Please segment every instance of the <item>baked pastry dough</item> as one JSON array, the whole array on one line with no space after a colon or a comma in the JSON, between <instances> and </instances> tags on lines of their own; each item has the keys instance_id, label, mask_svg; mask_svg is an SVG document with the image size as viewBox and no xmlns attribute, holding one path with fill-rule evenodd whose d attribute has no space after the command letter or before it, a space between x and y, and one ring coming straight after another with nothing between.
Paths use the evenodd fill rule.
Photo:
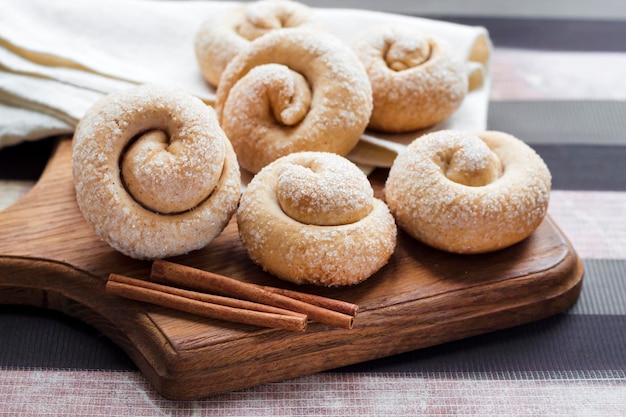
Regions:
<instances>
[{"instance_id":1,"label":"baked pastry dough","mask_svg":"<svg viewBox=\"0 0 626 417\"><path fill-rule=\"evenodd\" d=\"M370 129L387 132L406 132L428 127L445 120L461 105L468 90L468 81L465 64L451 54L451 46L443 40L406 28L381 26L372 28L357 38L352 46L365 67L372 85L374 106L369 124Z\"/></svg>"},{"instance_id":2,"label":"baked pastry dough","mask_svg":"<svg viewBox=\"0 0 626 417\"><path fill-rule=\"evenodd\" d=\"M214 86L218 85L221 74L232 58L247 47L251 41L272 31L283 28L308 27L322 27L321 23L315 19L311 9L303 4L287 0L265 0L261 1L250 2L235 6L229 10L205 21L201 26L196 34L194 44L197 61L203 75L208 82Z\"/></svg>"},{"instance_id":3,"label":"baked pastry dough","mask_svg":"<svg viewBox=\"0 0 626 417\"><path fill-rule=\"evenodd\" d=\"M321 151L346 155L358 142L367 125L372 109L371 86L362 65L349 47L333 36L324 32L300 29L283 29L268 34L253 41L248 49L235 57L224 72L217 90L216 108L221 125L232 143L242 168L254 173L281 156L300 151Z\"/></svg>"},{"instance_id":4,"label":"baked pastry dough","mask_svg":"<svg viewBox=\"0 0 626 417\"><path fill-rule=\"evenodd\" d=\"M219 126L213 110L198 99L178 89L152 85L144 85L125 91L111 94L93 106L78 123L73 140L72 164L78 205L86 221L100 237L117 250L133 258L150 259L169 257L204 247L223 230L236 209L241 187L240 172L233 149Z\"/></svg>"},{"instance_id":5,"label":"baked pastry dough","mask_svg":"<svg viewBox=\"0 0 626 417\"><path fill-rule=\"evenodd\" d=\"M480 132L476 134L456 131L439 131L417 138L394 162L385 185L385 199L399 226L415 238L431 246L447 251L461 253L477 253L493 251L512 245L526 238L539 226L546 214L551 186L551 174L539 155L522 141L506 133L492 131Z\"/></svg>"},{"instance_id":6,"label":"baked pastry dough","mask_svg":"<svg viewBox=\"0 0 626 417\"><path fill-rule=\"evenodd\" d=\"M237 215L240 238L250 257L267 271L285 280L300 284L314 284L324 286L342 286L356 284L365 280L387 263L394 250L396 241L396 228L394 220L384 202L374 197L370 183L361 170L345 158L335 154L322 152L298 152L278 159L261 170L252 180L243 193Z\"/></svg>"}]
</instances>

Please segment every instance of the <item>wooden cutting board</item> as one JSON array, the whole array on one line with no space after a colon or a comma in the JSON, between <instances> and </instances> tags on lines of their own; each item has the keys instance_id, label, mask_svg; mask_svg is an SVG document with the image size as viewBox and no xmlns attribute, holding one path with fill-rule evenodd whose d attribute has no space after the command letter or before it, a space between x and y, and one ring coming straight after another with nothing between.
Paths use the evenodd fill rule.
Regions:
<instances>
[{"instance_id":1,"label":"wooden cutting board","mask_svg":"<svg viewBox=\"0 0 626 417\"><path fill-rule=\"evenodd\" d=\"M486 255L454 255L428 248L400 232L397 248L388 265L364 283L349 288L333 289L300 286L297 290L328 296L358 304L360 311L351 330L310 323L305 333L297 333L222 322L120 298L105 293L104 286L110 272L138 278L148 278L151 263L131 259L115 251L97 237L85 223L76 205L71 170L71 141L66 139L60 141L41 178L28 194L0 214L0 303L32 305L57 310L79 319L96 328L123 348L158 391L170 399L194 399L312 373L456 340L540 319L565 310L576 301L582 285L583 267L572 246L549 217L531 237L512 247ZM294 288L265 273L249 260L238 239L236 222L232 220L225 231L205 249L171 260L246 281L288 288ZM380 193L386 171L372 176L372 184Z\"/></svg>"}]
</instances>

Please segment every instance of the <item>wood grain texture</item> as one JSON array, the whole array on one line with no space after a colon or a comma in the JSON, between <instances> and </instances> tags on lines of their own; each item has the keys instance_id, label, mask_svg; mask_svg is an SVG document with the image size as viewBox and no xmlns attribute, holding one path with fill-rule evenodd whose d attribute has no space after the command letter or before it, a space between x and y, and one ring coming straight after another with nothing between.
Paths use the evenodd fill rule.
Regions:
<instances>
[{"instance_id":1,"label":"wood grain texture","mask_svg":"<svg viewBox=\"0 0 626 417\"><path fill-rule=\"evenodd\" d=\"M0 304L26 304L58 310L92 325L124 349L158 391L171 399L195 399L413 350L538 320L565 310L575 302L582 285L583 267L574 250L557 226L548 217L533 235L519 244L495 253L480 255L455 255L428 248L400 232L397 248L388 265L364 283L348 288L333 289L302 286L296 290L339 299L359 305L359 313L351 330L337 328L318 323L310 323L305 333L298 333L223 322L125 299L105 293L104 288L109 272L147 280L151 263L131 259L115 251L97 237L84 222L76 204L71 173L71 141L65 138L59 144L40 180L28 194L0 214ZM239 242L235 220L205 249L169 260L236 278L243 281L292 289L296 288L265 273L250 261ZM385 178L382 171L371 178L379 194Z\"/></svg>"}]
</instances>

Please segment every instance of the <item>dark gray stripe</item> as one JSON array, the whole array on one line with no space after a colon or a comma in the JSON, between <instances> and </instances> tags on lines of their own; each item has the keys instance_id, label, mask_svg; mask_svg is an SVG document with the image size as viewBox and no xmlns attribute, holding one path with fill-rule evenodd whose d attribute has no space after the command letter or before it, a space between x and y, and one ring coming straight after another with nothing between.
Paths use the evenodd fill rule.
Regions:
<instances>
[{"instance_id":1,"label":"dark gray stripe","mask_svg":"<svg viewBox=\"0 0 626 417\"><path fill-rule=\"evenodd\" d=\"M592 372L609 371L613 373L623 373L626 369L626 316L610 315L585 315L561 314L537 322L442 345L342 368L337 371L383 372L448 373L452 375L467 373L481 373L494 376L506 374L519 375L530 373L543 373Z\"/></svg>"},{"instance_id":2,"label":"dark gray stripe","mask_svg":"<svg viewBox=\"0 0 626 417\"><path fill-rule=\"evenodd\" d=\"M626 260L594 260L584 260L585 273L583 280L583 289L578 301L569 312L571 314L580 314L619 315L626 315Z\"/></svg>"},{"instance_id":3,"label":"dark gray stripe","mask_svg":"<svg viewBox=\"0 0 626 417\"><path fill-rule=\"evenodd\" d=\"M626 191L626 170L625 166L626 160L626 146L596 146L574 145L543 145L533 144L532 147L536 150L546 163L552 173L552 189L558 190Z\"/></svg>"},{"instance_id":4,"label":"dark gray stripe","mask_svg":"<svg viewBox=\"0 0 626 417\"><path fill-rule=\"evenodd\" d=\"M498 130L512 134L530 144L565 144L626 146L626 102L616 101L496 101L489 104L488 120L487 125L489 129Z\"/></svg>"},{"instance_id":5,"label":"dark gray stripe","mask_svg":"<svg viewBox=\"0 0 626 417\"><path fill-rule=\"evenodd\" d=\"M49 369L112 370L136 370L135 366L122 350L111 341L91 327L66 315L53 311L27 307L1 306L0 311L0 368L45 368Z\"/></svg>"},{"instance_id":6,"label":"dark gray stripe","mask_svg":"<svg viewBox=\"0 0 626 417\"><path fill-rule=\"evenodd\" d=\"M528 19L512 17L508 18L496 17L468 17L436 16L432 15L433 18L471 25L484 26L489 31L490 37L496 47L522 48L540 50L587 51L626 52L626 21L620 20L539 18Z\"/></svg>"},{"instance_id":7,"label":"dark gray stripe","mask_svg":"<svg viewBox=\"0 0 626 417\"><path fill-rule=\"evenodd\" d=\"M580 315L557 315L538 322L443 345L343 368L340 371L392 372L487 372L491 374L506 372L537 372L600 371L607 370L626 371L626 316ZM0 368L23 368L132 370L136 369L122 351L101 336L66 318L37 316L22 313L1 314Z\"/></svg>"},{"instance_id":8,"label":"dark gray stripe","mask_svg":"<svg viewBox=\"0 0 626 417\"><path fill-rule=\"evenodd\" d=\"M494 375L501 373L539 372L604 371L626 372L626 315L605 315L561 314L537 322L441 345L341 368L339 372L355 371L372 372L414 372L487 373ZM2 307L0 318L0 368L24 368L101 370L137 370L122 350L92 329L68 317L58 314L19 308Z\"/></svg>"},{"instance_id":9,"label":"dark gray stripe","mask_svg":"<svg viewBox=\"0 0 626 417\"><path fill-rule=\"evenodd\" d=\"M340 2L331 2L327 0L302 0L303 3L316 7L328 7L357 8L420 16L436 15L441 16L460 16L472 17L477 16L501 19L507 17L513 17L519 19L531 19L554 18L575 20L579 19L596 19L598 25L601 21L622 19L626 18L626 4L620 0L569 1L569 0L554 1L536 0L527 0L520 2L493 0L468 1L464 0L429 1L398 0L383 2L379 0L344 0Z\"/></svg>"}]
</instances>

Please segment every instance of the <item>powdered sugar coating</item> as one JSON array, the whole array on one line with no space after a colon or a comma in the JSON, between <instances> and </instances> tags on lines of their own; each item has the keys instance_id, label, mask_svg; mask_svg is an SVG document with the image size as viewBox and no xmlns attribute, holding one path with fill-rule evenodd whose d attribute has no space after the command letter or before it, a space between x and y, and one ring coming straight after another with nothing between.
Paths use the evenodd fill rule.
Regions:
<instances>
[{"instance_id":1,"label":"powdered sugar coating","mask_svg":"<svg viewBox=\"0 0 626 417\"><path fill-rule=\"evenodd\" d=\"M381 26L372 28L357 37L352 46L364 65L372 85L374 106L369 127L376 130L391 132L406 132L431 126L448 118L461 104L467 92L468 82L464 64L450 54L450 46L444 41L407 28Z\"/></svg>"},{"instance_id":2,"label":"powdered sugar coating","mask_svg":"<svg viewBox=\"0 0 626 417\"><path fill-rule=\"evenodd\" d=\"M240 193L240 172L233 149L217 122L214 112L199 100L178 89L152 85L144 85L125 91L111 94L93 106L78 124L73 141L72 165L78 205L86 221L100 237L117 250L133 258L152 259L177 255L203 247L222 231L235 211ZM156 200L162 192L174 193L160 201ZM126 150L133 155L125 158Z\"/></svg>"},{"instance_id":3,"label":"powdered sugar coating","mask_svg":"<svg viewBox=\"0 0 626 417\"><path fill-rule=\"evenodd\" d=\"M551 187L551 175L546 165L537 153L517 138L501 132L490 131L473 134L454 131L439 131L419 137L395 160L385 185L385 199L399 226L415 238L429 245L447 251L461 253L479 253L492 251L506 247L525 239L537 228L546 215ZM465 170L490 179L481 185L467 185L455 182L445 175L451 163L460 163L463 159L471 164ZM501 175L493 175L492 155L498 158L500 165L495 168ZM455 153L464 154L455 162Z\"/></svg>"},{"instance_id":4,"label":"powdered sugar coating","mask_svg":"<svg viewBox=\"0 0 626 417\"><path fill-rule=\"evenodd\" d=\"M281 208L289 217L302 223L327 226L353 223L360 220L372 211L373 190L365 174L355 165L344 158L334 157L314 156L309 153L298 153L282 163L277 173L277 197Z\"/></svg>"},{"instance_id":5,"label":"powdered sugar coating","mask_svg":"<svg viewBox=\"0 0 626 417\"><path fill-rule=\"evenodd\" d=\"M252 42L247 50L233 59L223 74L217 90L216 107L221 125L234 146L241 166L251 172L256 173L264 166L282 156L299 151L322 151L345 155L357 144L368 123L372 108L371 87L363 66L349 47L333 36L323 32L301 29L282 29L268 34ZM306 84L299 83L300 90L308 87L310 99L309 111L297 122L287 126L275 117L274 107L286 108L299 101L295 95L283 95L284 104L279 104L272 92L276 83L282 90L293 73L300 74Z\"/></svg>"},{"instance_id":6,"label":"powdered sugar coating","mask_svg":"<svg viewBox=\"0 0 626 417\"><path fill-rule=\"evenodd\" d=\"M351 167L343 177L340 185L337 179L339 170L352 163L337 154L319 152L298 152L280 158L262 169L253 179L243 193L237 215L240 236L243 245L252 259L266 270L282 279L299 284L313 284L325 286L340 286L356 284L365 280L385 265L395 249L396 237L396 228L394 220L384 202L373 197L371 189L363 191L362 174L351 176L354 171ZM283 210L278 196L282 194L292 194L291 200L303 202L314 201L308 207L326 217L329 213L326 203L341 211L353 211L351 223L329 225L311 224L290 216ZM291 185L299 180L284 177L294 168L299 166L303 168L316 167L316 175L327 176L327 185L341 188L323 191L324 196L311 196L320 191L315 187L296 188ZM339 201L328 201L329 195ZM295 196L296 192L307 196ZM336 212L337 217L344 214ZM286 183L288 188L281 189ZM307 213L307 217L315 213ZM303 211L301 206L297 211Z\"/></svg>"},{"instance_id":7,"label":"powdered sugar coating","mask_svg":"<svg viewBox=\"0 0 626 417\"><path fill-rule=\"evenodd\" d=\"M284 0L262 0L235 6L230 10L206 20L201 26L196 34L194 45L197 61L206 80L213 86L217 86L222 73L232 58L249 46L250 42L274 30L283 28L306 27L322 27L320 21L315 18L310 8L303 4L294 1Z\"/></svg>"}]
</instances>

